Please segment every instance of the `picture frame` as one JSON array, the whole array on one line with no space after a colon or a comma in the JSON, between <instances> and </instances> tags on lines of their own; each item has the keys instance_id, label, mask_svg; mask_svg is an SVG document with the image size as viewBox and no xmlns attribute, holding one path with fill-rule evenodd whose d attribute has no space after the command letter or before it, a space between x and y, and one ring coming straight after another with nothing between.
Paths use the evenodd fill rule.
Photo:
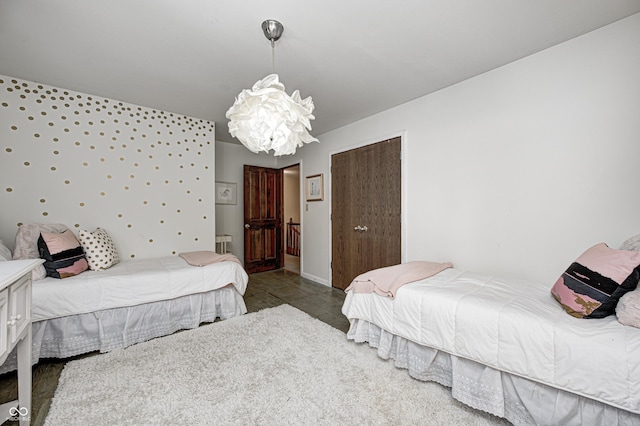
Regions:
<instances>
[{"instance_id":1,"label":"picture frame","mask_svg":"<svg viewBox=\"0 0 640 426\"><path fill-rule=\"evenodd\" d=\"M237 184L229 182L221 182L215 181L215 204L237 205Z\"/></svg>"},{"instance_id":2,"label":"picture frame","mask_svg":"<svg viewBox=\"0 0 640 426\"><path fill-rule=\"evenodd\" d=\"M323 201L324 193L323 174L317 174L315 175L307 176L305 180L306 194L306 201Z\"/></svg>"}]
</instances>

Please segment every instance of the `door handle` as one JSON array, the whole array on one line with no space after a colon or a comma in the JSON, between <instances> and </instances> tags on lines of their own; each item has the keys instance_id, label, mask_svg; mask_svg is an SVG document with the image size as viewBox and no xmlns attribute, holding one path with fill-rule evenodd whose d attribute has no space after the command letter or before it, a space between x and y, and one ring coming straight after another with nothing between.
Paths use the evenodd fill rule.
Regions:
<instances>
[{"instance_id":1,"label":"door handle","mask_svg":"<svg viewBox=\"0 0 640 426\"><path fill-rule=\"evenodd\" d=\"M244 225L245 229L250 229L251 225L250 224L246 224Z\"/></svg>"},{"instance_id":2,"label":"door handle","mask_svg":"<svg viewBox=\"0 0 640 426\"><path fill-rule=\"evenodd\" d=\"M363 226L357 225L359 226L354 227L354 230L360 232L364 232L368 231L368 227L367 226Z\"/></svg>"}]
</instances>

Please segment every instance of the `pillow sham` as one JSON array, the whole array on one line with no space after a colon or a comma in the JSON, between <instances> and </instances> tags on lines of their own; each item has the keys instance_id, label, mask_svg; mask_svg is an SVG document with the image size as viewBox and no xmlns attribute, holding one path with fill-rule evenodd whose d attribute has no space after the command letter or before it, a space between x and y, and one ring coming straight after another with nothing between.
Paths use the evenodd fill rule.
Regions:
<instances>
[{"instance_id":1,"label":"pillow sham","mask_svg":"<svg viewBox=\"0 0 640 426\"><path fill-rule=\"evenodd\" d=\"M4 244L2 240L0 240L0 261L7 261L12 259L12 255L10 249Z\"/></svg>"},{"instance_id":2,"label":"pillow sham","mask_svg":"<svg viewBox=\"0 0 640 426\"><path fill-rule=\"evenodd\" d=\"M610 249L606 244L600 243L585 251L558 279L551 290L553 297L560 303L567 313L578 318L602 318L614 313L619 299L626 293L635 289L640 281L640 252Z\"/></svg>"},{"instance_id":3,"label":"pillow sham","mask_svg":"<svg viewBox=\"0 0 640 426\"><path fill-rule=\"evenodd\" d=\"M32 224L25 224L20 226L17 231L13 256L13 260L32 259L38 259L40 256L38 246L38 241L41 231L48 232L53 232L60 233L68 228L62 224L50 224L34 223ZM32 270L32 281L40 280L46 277L46 271L44 265L39 265Z\"/></svg>"},{"instance_id":4,"label":"pillow sham","mask_svg":"<svg viewBox=\"0 0 640 426\"><path fill-rule=\"evenodd\" d=\"M38 246L41 258L45 260L44 265L47 276L61 279L80 274L88 269L88 264L83 250L81 246L73 233L68 229L61 233L54 233L42 232L38 240Z\"/></svg>"},{"instance_id":5,"label":"pillow sham","mask_svg":"<svg viewBox=\"0 0 640 426\"><path fill-rule=\"evenodd\" d=\"M92 232L84 230L79 230L79 240L86 255L88 263L89 269L98 271L107 269L113 265L119 262L119 256L115 246L109 234L103 228L98 228Z\"/></svg>"},{"instance_id":6,"label":"pillow sham","mask_svg":"<svg viewBox=\"0 0 640 426\"><path fill-rule=\"evenodd\" d=\"M625 241L620 248L620 250L640 251L640 235L636 235L636 236L630 238Z\"/></svg>"},{"instance_id":7,"label":"pillow sham","mask_svg":"<svg viewBox=\"0 0 640 426\"><path fill-rule=\"evenodd\" d=\"M616 313L618 320L621 324L640 328L640 291L636 290L627 293L621 297L616 307Z\"/></svg>"}]
</instances>

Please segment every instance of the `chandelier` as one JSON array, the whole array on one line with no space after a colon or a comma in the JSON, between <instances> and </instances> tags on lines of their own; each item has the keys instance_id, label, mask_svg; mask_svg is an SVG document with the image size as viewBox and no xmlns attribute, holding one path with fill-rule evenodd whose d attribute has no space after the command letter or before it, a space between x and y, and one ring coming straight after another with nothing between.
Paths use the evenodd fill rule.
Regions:
<instances>
[{"instance_id":1,"label":"chandelier","mask_svg":"<svg viewBox=\"0 0 640 426\"><path fill-rule=\"evenodd\" d=\"M245 89L237 96L233 105L226 113L226 118L230 119L228 126L230 134L237 139L247 148L253 152L257 153L261 151L268 152L273 150L275 156L294 154L298 147L302 147L304 143L320 142L309 134L311 127L310 121L316 118L312 114L314 107L311 97L302 99L298 90L294 91L290 97L286 92L284 86L279 80L279 76L275 73L274 56L275 43L282 35L284 28L280 22L273 20L267 20L262 23L262 28L266 38L271 41L273 73L258 81L249 89Z\"/></svg>"}]
</instances>

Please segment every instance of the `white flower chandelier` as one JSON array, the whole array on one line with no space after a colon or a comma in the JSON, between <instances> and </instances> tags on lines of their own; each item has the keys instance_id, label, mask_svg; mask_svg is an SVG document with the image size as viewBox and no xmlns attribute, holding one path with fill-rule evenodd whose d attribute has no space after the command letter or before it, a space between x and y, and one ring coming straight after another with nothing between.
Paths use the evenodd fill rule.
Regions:
<instances>
[{"instance_id":1,"label":"white flower chandelier","mask_svg":"<svg viewBox=\"0 0 640 426\"><path fill-rule=\"evenodd\" d=\"M298 147L302 147L304 143L320 142L308 133L311 129L310 120L316 119L312 113L315 106L310 96L303 100L296 89L290 97L285 91L284 85L280 83L278 75L274 73L255 83L251 89L245 89L237 96L233 105L226 113L226 117L230 120L228 124L230 134L237 139L246 147L253 152L257 153L261 151L268 152L273 150L275 156L294 154ZM278 21L268 20L261 23L265 35L271 42L273 52L275 43L282 35L283 27Z\"/></svg>"}]
</instances>

